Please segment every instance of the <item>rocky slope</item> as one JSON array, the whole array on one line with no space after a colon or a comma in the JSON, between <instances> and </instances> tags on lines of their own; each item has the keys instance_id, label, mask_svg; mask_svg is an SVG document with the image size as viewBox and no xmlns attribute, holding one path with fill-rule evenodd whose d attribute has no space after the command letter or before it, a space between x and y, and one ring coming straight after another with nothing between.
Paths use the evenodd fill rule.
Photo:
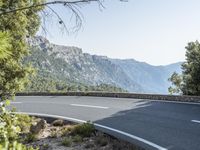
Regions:
<instances>
[{"instance_id":1,"label":"rocky slope","mask_svg":"<svg viewBox=\"0 0 200 150\"><path fill-rule=\"evenodd\" d=\"M31 45L31 55L25 59L26 62L30 62L39 70L39 74L42 75L47 74L52 76L57 79L70 82L75 82L82 83L90 85L95 85L105 83L114 85L122 88L131 92L154 93L167 93L167 88L169 84L167 80L172 72L176 71L180 73L180 63L174 64L167 66L153 66L146 63L140 62L133 60L129 60L111 59L107 57L103 56L92 55L85 53L83 53L81 49L76 47L72 47L56 45L51 43L46 39L39 36L29 40L29 44Z\"/></svg>"}]
</instances>

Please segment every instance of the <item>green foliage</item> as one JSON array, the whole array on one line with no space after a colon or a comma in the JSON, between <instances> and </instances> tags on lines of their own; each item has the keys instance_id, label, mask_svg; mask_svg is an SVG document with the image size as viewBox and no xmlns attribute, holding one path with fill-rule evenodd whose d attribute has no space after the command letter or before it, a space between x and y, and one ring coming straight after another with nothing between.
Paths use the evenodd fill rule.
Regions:
<instances>
[{"instance_id":1,"label":"green foliage","mask_svg":"<svg viewBox=\"0 0 200 150\"><path fill-rule=\"evenodd\" d=\"M12 54L11 49L10 41L9 36L6 32L0 32L0 60L2 61L3 58L5 60L6 59Z\"/></svg>"},{"instance_id":2,"label":"green foliage","mask_svg":"<svg viewBox=\"0 0 200 150\"><path fill-rule=\"evenodd\" d=\"M17 127L18 125L21 131L21 133L25 133L30 131L31 124L32 122L32 118L30 116L23 114L16 114L17 120Z\"/></svg>"},{"instance_id":3,"label":"green foliage","mask_svg":"<svg viewBox=\"0 0 200 150\"><path fill-rule=\"evenodd\" d=\"M0 144L0 150L39 150L37 147L36 149L32 147L28 147L22 144L17 142L18 141L16 141L11 144L13 145L6 144L8 143L4 144Z\"/></svg>"},{"instance_id":4,"label":"green foliage","mask_svg":"<svg viewBox=\"0 0 200 150\"><path fill-rule=\"evenodd\" d=\"M11 113L10 111L6 111L5 106L1 106L0 123L0 145L7 145L11 144L11 145L18 140L18 134L20 133L20 129L18 125L17 127L17 119L16 115Z\"/></svg>"},{"instance_id":5,"label":"green foliage","mask_svg":"<svg viewBox=\"0 0 200 150\"><path fill-rule=\"evenodd\" d=\"M82 137L89 137L93 134L95 133L95 129L94 125L88 122L83 124L78 125L72 130L72 134L75 135L80 135Z\"/></svg>"},{"instance_id":6,"label":"green foliage","mask_svg":"<svg viewBox=\"0 0 200 150\"><path fill-rule=\"evenodd\" d=\"M40 22L40 18L38 14L38 12L42 10L41 6L36 8L32 8L27 10L19 11L5 15L0 17L0 32L3 32L9 35L8 39L3 39L9 43L9 46L6 43L2 45L0 45L0 49L4 49L4 51L9 47L9 52L12 56L8 58L10 59L2 60L0 62L0 95L3 100L5 100L6 95L14 95L15 92L23 89L24 85L27 81L28 74L32 72L32 70L27 66L23 66L22 62L22 58L28 54L28 47L27 42L26 40L27 36L32 36L35 34L39 27ZM42 1L40 0L28 1L22 0L24 1L1 1L1 10L7 10L14 9L40 3Z\"/></svg>"},{"instance_id":7,"label":"green foliage","mask_svg":"<svg viewBox=\"0 0 200 150\"><path fill-rule=\"evenodd\" d=\"M169 87L168 90L170 94L177 93L181 93L182 79L182 75L180 75L175 72L174 72L168 80L172 83L172 86Z\"/></svg>"},{"instance_id":8,"label":"green foliage","mask_svg":"<svg viewBox=\"0 0 200 150\"><path fill-rule=\"evenodd\" d=\"M74 71L75 70L71 70L70 65L60 58L55 58L54 54L47 54L43 48L43 50L39 50L36 46L32 46L31 51L31 55L27 56L24 60L24 64L28 64L31 63L37 70L36 75L32 76L29 77L30 81L27 85L25 90L23 91L28 92L56 92L77 91L96 91L117 92L125 92L122 88L116 87L117 86L107 84L91 85L87 83L79 83L72 80L71 81L71 76L70 74L70 79L65 76L67 75L63 72L69 72L73 73ZM50 49L49 46L48 49Z\"/></svg>"},{"instance_id":9,"label":"green foliage","mask_svg":"<svg viewBox=\"0 0 200 150\"><path fill-rule=\"evenodd\" d=\"M186 63L185 61L182 65L182 75L178 75L177 73L174 73L169 80L171 81L174 87L170 87L169 90L169 92L174 93L180 93L180 92L185 95L195 95L199 96L200 94L200 44L197 40L196 42L190 42L186 47Z\"/></svg>"},{"instance_id":10,"label":"green foliage","mask_svg":"<svg viewBox=\"0 0 200 150\"><path fill-rule=\"evenodd\" d=\"M62 142L63 147L64 146L69 147L72 145L72 139L70 138L64 138Z\"/></svg>"},{"instance_id":11,"label":"green foliage","mask_svg":"<svg viewBox=\"0 0 200 150\"><path fill-rule=\"evenodd\" d=\"M25 93L26 92L56 92L77 91L95 91L116 92L125 92L125 90L114 85L106 84L92 85L89 83L84 81L84 75L81 74L73 65L73 64L68 63L63 59L57 56L57 52L54 52L51 50L53 46L47 42L45 43L41 42L43 43L38 43L39 46L32 45L30 55L24 58L23 63L25 64L29 64L31 63L37 70L36 74L37 75L29 77L31 82L27 84ZM36 41L40 41L46 40L42 38L38 38L38 39L36 37L32 39L37 39ZM77 81L73 78L81 79ZM89 69L88 66L83 66L88 69ZM72 49L73 52L77 49ZM79 54L75 54L78 55L79 58ZM66 75L69 74L69 76ZM82 60L85 61L87 60Z\"/></svg>"},{"instance_id":12,"label":"green foliage","mask_svg":"<svg viewBox=\"0 0 200 150\"><path fill-rule=\"evenodd\" d=\"M21 91L24 87L25 84L28 80L28 76L33 70L28 66L24 66L22 63L22 58L28 54L28 47L26 39L28 36L32 36L35 34L39 27L40 22L40 18L38 12L42 10L42 7L36 7L38 8L33 8L12 13L7 14L0 17L0 102L4 103L0 107L0 149L13 150L26 150L34 148L29 148L19 143L19 133L21 133L21 128L24 126L25 120L18 115L18 116L12 113L14 112L6 110L6 106L10 104L9 103L8 98L12 98L17 91ZM0 0L0 12L32 5L37 4L41 2L41 0L29 0L31 1L23 0L19 1L15 0L10 1L6 0ZM22 120L22 124L18 123ZM5 103L1 102L5 100Z\"/></svg>"},{"instance_id":13,"label":"green foliage","mask_svg":"<svg viewBox=\"0 0 200 150\"><path fill-rule=\"evenodd\" d=\"M9 101L6 101L0 108L0 113L1 111L0 118L0 150L34 150L34 148L30 147L26 147L26 146L20 143L19 142L19 132L20 134L23 130L24 129L20 127L24 127L25 123L23 123L29 120L23 120L26 118L26 119L29 117L23 117L25 116L13 114L13 112L11 111L7 111L5 107L9 104ZM22 124L19 123L21 122Z\"/></svg>"},{"instance_id":14,"label":"green foliage","mask_svg":"<svg viewBox=\"0 0 200 150\"><path fill-rule=\"evenodd\" d=\"M83 141L83 138L79 135L75 135L73 138L73 142L79 143Z\"/></svg>"}]
</instances>

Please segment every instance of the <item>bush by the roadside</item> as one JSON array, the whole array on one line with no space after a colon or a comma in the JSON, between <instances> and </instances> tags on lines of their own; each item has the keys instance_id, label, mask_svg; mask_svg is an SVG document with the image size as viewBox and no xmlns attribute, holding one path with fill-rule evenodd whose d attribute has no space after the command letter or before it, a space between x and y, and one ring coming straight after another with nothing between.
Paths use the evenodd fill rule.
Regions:
<instances>
[{"instance_id":1,"label":"bush by the roadside","mask_svg":"<svg viewBox=\"0 0 200 150\"><path fill-rule=\"evenodd\" d=\"M20 128L22 133L29 132L31 125L32 121L32 117L29 116L24 114L16 114L17 120L17 124Z\"/></svg>"},{"instance_id":2,"label":"bush by the roadside","mask_svg":"<svg viewBox=\"0 0 200 150\"><path fill-rule=\"evenodd\" d=\"M22 144L17 142L16 140L15 142L11 143L6 143L2 144L1 142L0 146L0 150L40 150L37 148L33 148L32 146L28 147Z\"/></svg>"},{"instance_id":3,"label":"bush by the roadside","mask_svg":"<svg viewBox=\"0 0 200 150\"><path fill-rule=\"evenodd\" d=\"M73 142L79 143L83 141L83 138L79 135L75 135L73 138Z\"/></svg>"},{"instance_id":4,"label":"bush by the roadside","mask_svg":"<svg viewBox=\"0 0 200 150\"><path fill-rule=\"evenodd\" d=\"M86 123L75 126L73 130L72 129L72 134L75 135L80 135L82 137L89 137L93 134L95 133L95 129L94 125L88 122Z\"/></svg>"},{"instance_id":5,"label":"bush by the roadside","mask_svg":"<svg viewBox=\"0 0 200 150\"><path fill-rule=\"evenodd\" d=\"M64 146L69 147L72 145L72 139L70 138L64 138L62 142L63 147Z\"/></svg>"}]
</instances>

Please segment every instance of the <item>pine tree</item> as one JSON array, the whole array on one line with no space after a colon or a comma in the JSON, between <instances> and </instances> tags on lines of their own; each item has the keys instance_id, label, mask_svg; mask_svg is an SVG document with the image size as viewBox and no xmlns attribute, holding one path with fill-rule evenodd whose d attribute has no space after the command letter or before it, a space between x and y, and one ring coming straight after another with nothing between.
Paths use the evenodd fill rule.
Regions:
<instances>
[{"instance_id":1,"label":"pine tree","mask_svg":"<svg viewBox=\"0 0 200 150\"><path fill-rule=\"evenodd\" d=\"M174 86L175 87L170 87L169 90L172 93L180 93L180 90L183 95L200 95L200 44L197 40L196 42L190 42L186 47L186 63L185 61L182 65L182 70L183 70L181 75L179 75L176 73L173 74L169 80L171 81Z\"/></svg>"},{"instance_id":2,"label":"pine tree","mask_svg":"<svg viewBox=\"0 0 200 150\"><path fill-rule=\"evenodd\" d=\"M0 17L0 32L7 32L5 33L9 35L10 50L12 50L8 52L12 55L8 58L10 59L5 59L4 61L0 61L0 94L1 100L5 100L7 96L8 95L13 96L15 92L22 90L27 80L28 75L32 70L30 67L22 65L22 58L28 54L28 46L26 41L27 37L35 35L35 34L39 28L40 22L40 18L38 12L42 10L44 8L42 7L35 7L37 8L33 8L16 12L10 13ZM27 6L40 3L42 1L40 0L36 0L32 1L22 0L18 1L18 0L9 1L5 0L0 0L1 8L1 10L9 10L13 9ZM4 45L1 50L2 51L6 50ZM5 51L4 54L5 56Z\"/></svg>"}]
</instances>

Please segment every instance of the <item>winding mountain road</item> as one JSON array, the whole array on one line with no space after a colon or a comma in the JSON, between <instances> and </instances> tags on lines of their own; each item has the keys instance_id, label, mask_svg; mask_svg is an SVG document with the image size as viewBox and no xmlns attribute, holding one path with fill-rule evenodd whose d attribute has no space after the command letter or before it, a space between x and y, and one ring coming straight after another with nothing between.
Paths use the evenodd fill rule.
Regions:
<instances>
[{"instance_id":1,"label":"winding mountain road","mask_svg":"<svg viewBox=\"0 0 200 150\"><path fill-rule=\"evenodd\" d=\"M86 121L90 121L94 122L97 128L118 137L142 146L147 149L172 150L200 150L200 104L194 104L171 102L146 100L134 99L116 98L94 97L65 96L17 96L15 101L11 104L17 107L18 111L35 115L43 115L62 118L80 122Z\"/></svg>"}]
</instances>

